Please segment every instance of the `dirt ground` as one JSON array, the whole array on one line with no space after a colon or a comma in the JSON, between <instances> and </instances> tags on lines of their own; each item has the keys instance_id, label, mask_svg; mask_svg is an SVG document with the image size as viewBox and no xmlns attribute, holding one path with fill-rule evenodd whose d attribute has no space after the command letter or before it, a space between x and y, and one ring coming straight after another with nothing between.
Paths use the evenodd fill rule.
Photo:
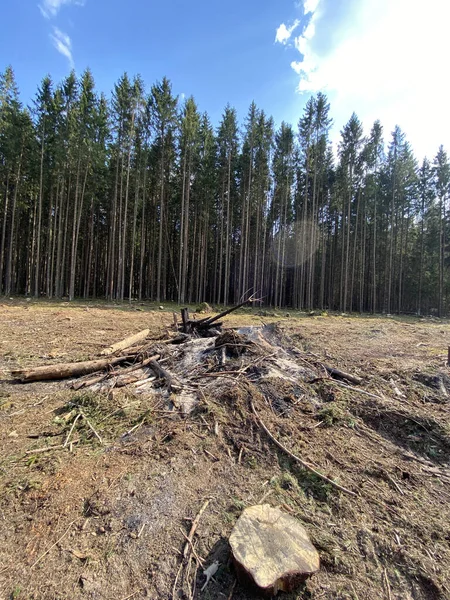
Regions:
<instances>
[{"instance_id":1,"label":"dirt ground","mask_svg":"<svg viewBox=\"0 0 450 600\"><path fill-rule=\"evenodd\" d=\"M263 502L280 507L303 522L320 554L322 568L296 593L279 595L287 599L406 600L450 600L450 378L446 364L450 335L450 323L437 319L286 315L259 314L246 309L225 319L225 327L253 327L276 322L274 338L305 375L301 380L277 374L275 363L259 364L242 375L199 381L200 402L196 410L187 416L127 387L107 392L75 391L65 382L16 383L11 380L10 369L94 358L106 346L148 326L155 340L163 338L173 322L171 306L78 304L7 300L0 304L0 574L0 599L99 599L105 600L190 598L248 600L260 597L236 582L226 540L244 507ZM305 470L275 446L258 424L250 408L252 402L270 432L290 450L356 495L345 494ZM360 386L331 379L322 364L338 368L363 379ZM209 498L209 503L201 516L188 560L182 558L192 521ZM203 569L218 559L220 568L203 591ZM74 423L73 410L82 410L86 418Z\"/></svg>"}]
</instances>

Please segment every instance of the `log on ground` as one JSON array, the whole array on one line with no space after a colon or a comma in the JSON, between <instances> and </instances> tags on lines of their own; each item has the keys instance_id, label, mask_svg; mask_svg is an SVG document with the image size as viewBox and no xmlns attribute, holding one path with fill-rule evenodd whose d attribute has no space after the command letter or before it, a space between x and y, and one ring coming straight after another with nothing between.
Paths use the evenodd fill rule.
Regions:
<instances>
[{"instance_id":1,"label":"log on ground","mask_svg":"<svg viewBox=\"0 0 450 600\"><path fill-rule=\"evenodd\" d=\"M148 337L150 333L150 329L145 329L116 343L105 349L101 353L101 355L105 356L113 354L117 352L131 347L143 341Z\"/></svg>"},{"instance_id":2,"label":"log on ground","mask_svg":"<svg viewBox=\"0 0 450 600\"><path fill-rule=\"evenodd\" d=\"M14 378L23 382L27 382L49 380L56 380L65 379L73 377L78 377L104 370L116 365L132 360L134 356L124 356L111 359L101 359L90 361L71 363L62 363L54 365L43 366L27 369L20 369L12 370L11 374Z\"/></svg>"}]
</instances>

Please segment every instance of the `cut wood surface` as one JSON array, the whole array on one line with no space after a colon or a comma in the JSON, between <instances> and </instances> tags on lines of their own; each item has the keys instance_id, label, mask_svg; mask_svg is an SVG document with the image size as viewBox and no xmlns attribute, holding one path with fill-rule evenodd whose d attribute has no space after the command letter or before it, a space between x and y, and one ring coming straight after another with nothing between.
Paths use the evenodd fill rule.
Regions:
<instances>
[{"instance_id":1,"label":"cut wood surface","mask_svg":"<svg viewBox=\"0 0 450 600\"><path fill-rule=\"evenodd\" d=\"M101 355L105 356L113 354L121 350L132 347L132 346L144 341L148 337L150 333L150 329L145 329L141 331L118 342L105 349L101 353Z\"/></svg>"},{"instance_id":2,"label":"cut wood surface","mask_svg":"<svg viewBox=\"0 0 450 600\"><path fill-rule=\"evenodd\" d=\"M267 504L249 507L245 509L234 527L229 540L238 577L243 584L251 583L257 586L260 593L265 597L272 597L280 591L291 592L319 569L320 561L318 552L312 544L307 532L297 519Z\"/></svg>"},{"instance_id":3,"label":"cut wood surface","mask_svg":"<svg viewBox=\"0 0 450 600\"><path fill-rule=\"evenodd\" d=\"M14 378L24 382L65 379L73 377L77 377L100 371L127 361L133 359L133 356L124 356L110 359L101 359L90 361L71 363L62 363L54 365L43 366L27 369L20 369L12 370L11 373Z\"/></svg>"}]
</instances>

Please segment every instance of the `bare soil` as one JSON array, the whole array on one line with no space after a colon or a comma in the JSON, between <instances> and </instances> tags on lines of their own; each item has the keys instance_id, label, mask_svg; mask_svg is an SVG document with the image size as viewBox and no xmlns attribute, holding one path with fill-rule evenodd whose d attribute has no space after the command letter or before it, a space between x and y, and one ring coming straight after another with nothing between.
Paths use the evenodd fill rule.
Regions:
<instances>
[{"instance_id":1,"label":"bare soil","mask_svg":"<svg viewBox=\"0 0 450 600\"><path fill-rule=\"evenodd\" d=\"M450 599L450 375L446 362L450 336L450 323L435 319L360 318L345 316L258 316L255 311L242 311L227 318L225 324L252 336L256 326L276 322L257 342L267 358L232 356L227 361L228 376L216 377L217 366L208 363L211 377L198 379L199 406L188 416L175 406L169 410L160 392L139 393L133 386L106 391L72 390L67 382L12 383L9 369L93 358L105 347L148 326L155 340L162 339L172 324L172 312L144 305L71 304L14 300L0 304L0 576L0 599L103 599L108 600L189 598L249 600L260 596L236 583L226 540L244 507L263 502L279 506L302 521L321 556L321 570L299 590L285 599L421 600ZM251 401L270 432L290 450L356 495L345 494L310 473L276 447L262 430L250 409ZM361 377L363 384L351 388L327 376L323 363ZM208 498L210 502L200 519L188 560L182 560L190 525ZM193 381L199 365L186 353L181 371ZM203 591L203 569L218 559L220 568ZM79 419L65 448L75 410L82 410L87 419ZM244 359L253 361L252 367L239 375ZM99 433L101 444L87 422Z\"/></svg>"}]
</instances>

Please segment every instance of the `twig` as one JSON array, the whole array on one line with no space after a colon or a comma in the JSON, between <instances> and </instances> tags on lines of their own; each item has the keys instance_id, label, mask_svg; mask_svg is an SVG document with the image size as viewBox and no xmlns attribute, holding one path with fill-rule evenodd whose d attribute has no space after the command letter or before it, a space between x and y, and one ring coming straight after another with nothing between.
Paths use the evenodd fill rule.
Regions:
<instances>
[{"instance_id":1,"label":"twig","mask_svg":"<svg viewBox=\"0 0 450 600\"><path fill-rule=\"evenodd\" d=\"M329 374L332 378L336 378L345 379L359 386L362 382L362 379L351 374L349 374L336 368L328 366L328 365L321 363L321 365Z\"/></svg>"},{"instance_id":2,"label":"twig","mask_svg":"<svg viewBox=\"0 0 450 600\"><path fill-rule=\"evenodd\" d=\"M202 558L200 558L195 550L192 542L189 538L183 531L180 527L180 530L182 534L186 540L189 545L192 552L195 558L202 567L203 567L204 561Z\"/></svg>"},{"instance_id":3,"label":"twig","mask_svg":"<svg viewBox=\"0 0 450 600\"><path fill-rule=\"evenodd\" d=\"M146 523L147 522L144 522L141 527L138 533L137 538L141 538L140 537L145 527Z\"/></svg>"},{"instance_id":4,"label":"twig","mask_svg":"<svg viewBox=\"0 0 450 600\"><path fill-rule=\"evenodd\" d=\"M41 453L57 449L63 448L65 446L62 444L58 444L60 445L55 445L39 448L32 450L26 451L25 453L26 455L33 454Z\"/></svg>"},{"instance_id":5,"label":"twig","mask_svg":"<svg viewBox=\"0 0 450 600\"><path fill-rule=\"evenodd\" d=\"M58 444L60 445L56 445L39 448L32 450L26 451L25 454L26 455L41 453L57 449L61 449L64 448L64 444ZM69 443L73 444L77 443L81 440L77 439L73 440Z\"/></svg>"},{"instance_id":6,"label":"twig","mask_svg":"<svg viewBox=\"0 0 450 600\"><path fill-rule=\"evenodd\" d=\"M141 421L124 434L123 435L122 437L130 435L133 432L141 426L143 425L145 419L144 419Z\"/></svg>"},{"instance_id":7,"label":"twig","mask_svg":"<svg viewBox=\"0 0 450 600\"><path fill-rule=\"evenodd\" d=\"M78 518L73 521L70 524L62 536L51 546L31 565L30 569L31 569L37 565L57 544L59 544L69 531L74 523L78 520Z\"/></svg>"},{"instance_id":8,"label":"twig","mask_svg":"<svg viewBox=\"0 0 450 600\"><path fill-rule=\"evenodd\" d=\"M87 424L92 431L98 439L101 445L103 445L103 442L100 436L87 418L84 413L81 413Z\"/></svg>"},{"instance_id":9,"label":"twig","mask_svg":"<svg viewBox=\"0 0 450 600\"><path fill-rule=\"evenodd\" d=\"M258 504L262 504L267 497L273 493L273 489L269 489L269 490L265 492L261 499L259 500Z\"/></svg>"},{"instance_id":10,"label":"twig","mask_svg":"<svg viewBox=\"0 0 450 600\"><path fill-rule=\"evenodd\" d=\"M350 582L350 586L353 592L355 599L355 600L359 600L358 594L357 593L352 583L353 582Z\"/></svg>"},{"instance_id":11,"label":"twig","mask_svg":"<svg viewBox=\"0 0 450 600\"><path fill-rule=\"evenodd\" d=\"M194 536L199 523L201 517L203 513L206 509L211 499L207 499L201 508L199 512L192 523L190 531L187 537L189 542L191 543ZM186 543L183 553L183 557L186 558L189 549L189 545L190 544Z\"/></svg>"},{"instance_id":12,"label":"twig","mask_svg":"<svg viewBox=\"0 0 450 600\"><path fill-rule=\"evenodd\" d=\"M124 598L121 600L128 600L132 598L137 594L138 594L140 590L138 590L136 591Z\"/></svg>"},{"instance_id":13,"label":"twig","mask_svg":"<svg viewBox=\"0 0 450 600\"><path fill-rule=\"evenodd\" d=\"M79 418L82 416L81 413L79 413L74 420L74 421L70 430L63 445L63 449L64 448L66 447L68 443L72 433Z\"/></svg>"},{"instance_id":14,"label":"twig","mask_svg":"<svg viewBox=\"0 0 450 600\"><path fill-rule=\"evenodd\" d=\"M140 361L133 365L127 368L113 371L110 375L116 376L130 373L139 369L147 366L154 360L159 360L162 356L159 354L155 354L145 359Z\"/></svg>"},{"instance_id":15,"label":"twig","mask_svg":"<svg viewBox=\"0 0 450 600\"><path fill-rule=\"evenodd\" d=\"M394 485L394 486L401 495L404 495L404 492L394 479L387 473L386 474L387 479Z\"/></svg>"},{"instance_id":16,"label":"twig","mask_svg":"<svg viewBox=\"0 0 450 600\"><path fill-rule=\"evenodd\" d=\"M193 581L191 593L191 597L194 598L195 598L196 586L197 575L198 569L198 564L196 563L193 577Z\"/></svg>"},{"instance_id":17,"label":"twig","mask_svg":"<svg viewBox=\"0 0 450 600\"><path fill-rule=\"evenodd\" d=\"M364 390L363 389L348 385L342 382L333 379L333 384L352 390L372 398L384 401L385 399L378 395L373 394Z\"/></svg>"},{"instance_id":18,"label":"twig","mask_svg":"<svg viewBox=\"0 0 450 600\"><path fill-rule=\"evenodd\" d=\"M388 600L392 600L392 598L390 586L389 581L387 575L386 566L384 569L384 576L386 587L387 594L388 596Z\"/></svg>"},{"instance_id":19,"label":"twig","mask_svg":"<svg viewBox=\"0 0 450 600\"><path fill-rule=\"evenodd\" d=\"M312 467L306 462L294 454L290 451L273 436L268 429L261 419L256 411L252 401L250 399L250 404L257 421L262 428L265 432L276 445L305 468L316 475L321 479L325 481L335 487L341 491L353 496L357 496L356 493L340 485L336 482L330 479Z\"/></svg>"},{"instance_id":20,"label":"twig","mask_svg":"<svg viewBox=\"0 0 450 600\"><path fill-rule=\"evenodd\" d=\"M220 461L220 459L205 448L204 447L204 452L215 461L218 462Z\"/></svg>"},{"instance_id":21,"label":"twig","mask_svg":"<svg viewBox=\"0 0 450 600\"><path fill-rule=\"evenodd\" d=\"M237 582L237 579L235 578L229 594L227 600L232 600L232 599Z\"/></svg>"},{"instance_id":22,"label":"twig","mask_svg":"<svg viewBox=\"0 0 450 600\"><path fill-rule=\"evenodd\" d=\"M134 387L138 388L151 382L156 380L156 377L150 376L142 380L138 381L134 383Z\"/></svg>"},{"instance_id":23,"label":"twig","mask_svg":"<svg viewBox=\"0 0 450 600\"><path fill-rule=\"evenodd\" d=\"M181 562L178 570L176 575L172 590L172 600L175 600L176 596L176 588L178 580L179 577L183 567L183 562Z\"/></svg>"}]
</instances>

